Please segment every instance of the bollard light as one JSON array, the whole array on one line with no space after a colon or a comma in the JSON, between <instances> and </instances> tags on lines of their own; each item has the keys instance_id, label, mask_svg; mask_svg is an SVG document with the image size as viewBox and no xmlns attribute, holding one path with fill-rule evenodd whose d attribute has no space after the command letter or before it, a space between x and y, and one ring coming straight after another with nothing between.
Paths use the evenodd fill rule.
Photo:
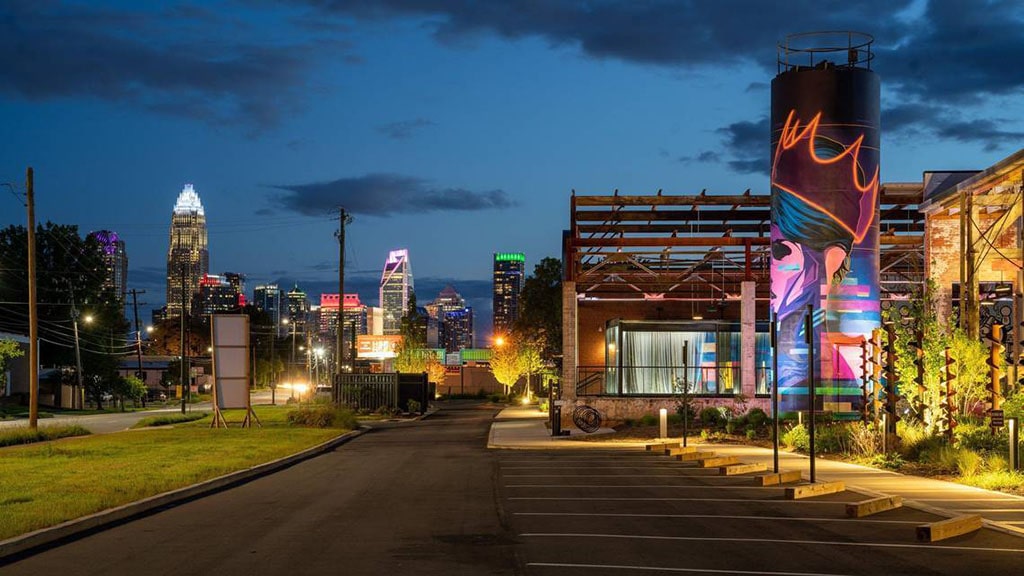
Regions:
<instances>
[{"instance_id":1,"label":"bollard light","mask_svg":"<svg viewBox=\"0 0 1024 576\"><path fill-rule=\"evenodd\" d=\"M1012 472L1020 469L1019 450L1019 441L1018 420L1015 416L1006 420L1008 428L1009 456L1009 467Z\"/></svg>"},{"instance_id":2,"label":"bollard light","mask_svg":"<svg viewBox=\"0 0 1024 576\"><path fill-rule=\"evenodd\" d=\"M663 439L668 438L667 427L667 409L661 408L659 412L660 420L660 434L659 438Z\"/></svg>"}]
</instances>

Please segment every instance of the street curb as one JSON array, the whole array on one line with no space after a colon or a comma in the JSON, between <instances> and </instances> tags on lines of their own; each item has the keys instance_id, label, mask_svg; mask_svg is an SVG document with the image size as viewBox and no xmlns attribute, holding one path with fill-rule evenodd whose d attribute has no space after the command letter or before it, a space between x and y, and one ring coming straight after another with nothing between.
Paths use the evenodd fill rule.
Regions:
<instances>
[{"instance_id":1,"label":"street curb","mask_svg":"<svg viewBox=\"0 0 1024 576\"><path fill-rule=\"evenodd\" d=\"M0 566L5 565L10 558L59 541L72 539L85 533L98 531L102 529L184 501L199 498L273 473L329 451L369 431L362 427L297 453L262 464L220 476L200 483L170 491L72 520L0 541Z\"/></svg>"}]
</instances>

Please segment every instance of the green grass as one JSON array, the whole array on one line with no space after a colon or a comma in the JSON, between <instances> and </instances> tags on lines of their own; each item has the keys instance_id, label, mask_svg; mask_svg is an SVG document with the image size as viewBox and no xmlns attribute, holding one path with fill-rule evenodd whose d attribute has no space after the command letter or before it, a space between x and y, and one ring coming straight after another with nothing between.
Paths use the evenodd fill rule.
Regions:
<instances>
[{"instance_id":1,"label":"green grass","mask_svg":"<svg viewBox=\"0 0 1024 576\"><path fill-rule=\"evenodd\" d=\"M176 413L144 418L138 421L132 428L140 428L180 424L200 420L210 415L206 412L193 412L185 414Z\"/></svg>"},{"instance_id":2,"label":"green grass","mask_svg":"<svg viewBox=\"0 0 1024 576\"><path fill-rule=\"evenodd\" d=\"M42 426L35 430L26 427L12 428L0 430L0 447L37 443L70 437L90 435L90 431L79 425Z\"/></svg>"},{"instance_id":3,"label":"green grass","mask_svg":"<svg viewBox=\"0 0 1024 576\"><path fill-rule=\"evenodd\" d=\"M197 421L170 428L157 428L63 440L59 442L2 448L0 454L0 540L151 496L289 455L342 434L342 429L318 429L288 426L285 421L289 407L258 406L255 410L264 427L248 429L210 429L208 421ZM229 422L239 423L245 415L240 410L226 413Z\"/></svg>"},{"instance_id":4,"label":"green grass","mask_svg":"<svg viewBox=\"0 0 1024 576\"><path fill-rule=\"evenodd\" d=\"M1024 473L1002 470L1004 471L991 471L983 472L970 476L965 476L958 479L959 482L968 485L990 490L1015 492L1013 491L1019 491L1024 484Z\"/></svg>"}]
</instances>

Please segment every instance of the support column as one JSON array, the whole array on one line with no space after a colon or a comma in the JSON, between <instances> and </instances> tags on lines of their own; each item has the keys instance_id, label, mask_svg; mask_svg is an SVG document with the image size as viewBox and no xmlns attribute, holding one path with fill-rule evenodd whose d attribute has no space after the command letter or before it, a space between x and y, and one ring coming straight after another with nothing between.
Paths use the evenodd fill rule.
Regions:
<instances>
[{"instance_id":1,"label":"support column","mask_svg":"<svg viewBox=\"0 0 1024 576\"><path fill-rule=\"evenodd\" d=\"M756 346L755 313L755 281L741 281L741 393L748 398L753 398L756 391Z\"/></svg>"},{"instance_id":2,"label":"support column","mask_svg":"<svg viewBox=\"0 0 1024 576\"><path fill-rule=\"evenodd\" d=\"M572 408L575 404L576 400L577 352L577 303L575 281L563 281L562 292L562 366L561 399L565 401L562 412L563 425L567 426L571 419Z\"/></svg>"}]
</instances>

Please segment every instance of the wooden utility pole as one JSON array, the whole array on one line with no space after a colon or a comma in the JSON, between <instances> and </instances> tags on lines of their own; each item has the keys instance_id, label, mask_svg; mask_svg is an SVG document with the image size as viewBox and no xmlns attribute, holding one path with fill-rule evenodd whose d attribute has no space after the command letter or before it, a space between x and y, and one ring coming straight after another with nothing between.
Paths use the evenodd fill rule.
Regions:
<instances>
[{"instance_id":1,"label":"wooden utility pole","mask_svg":"<svg viewBox=\"0 0 1024 576\"><path fill-rule=\"evenodd\" d=\"M27 231L28 277L29 335L29 388L30 392L29 405L29 425L31 429L37 429L38 413L39 356L37 300L36 271L36 255L34 201L34 173L32 168L28 166L26 176L26 198L28 227Z\"/></svg>"},{"instance_id":2,"label":"wooden utility pole","mask_svg":"<svg viewBox=\"0 0 1024 576\"><path fill-rule=\"evenodd\" d=\"M137 334L137 370L136 377L144 381L142 358L142 346L141 329L139 321L137 294L145 294L145 290L140 290L132 289L130 291L133 299L134 321Z\"/></svg>"},{"instance_id":3,"label":"wooden utility pole","mask_svg":"<svg viewBox=\"0 0 1024 576\"><path fill-rule=\"evenodd\" d=\"M336 330L336 373L340 375L343 371L344 361L344 303L345 291L344 287L345 281L345 225L351 221L351 217L346 211L344 207L339 207L339 228L336 234L339 242L339 303L338 318ZM354 364L355 360L354 354L351 360Z\"/></svg>"}]
</instances>

